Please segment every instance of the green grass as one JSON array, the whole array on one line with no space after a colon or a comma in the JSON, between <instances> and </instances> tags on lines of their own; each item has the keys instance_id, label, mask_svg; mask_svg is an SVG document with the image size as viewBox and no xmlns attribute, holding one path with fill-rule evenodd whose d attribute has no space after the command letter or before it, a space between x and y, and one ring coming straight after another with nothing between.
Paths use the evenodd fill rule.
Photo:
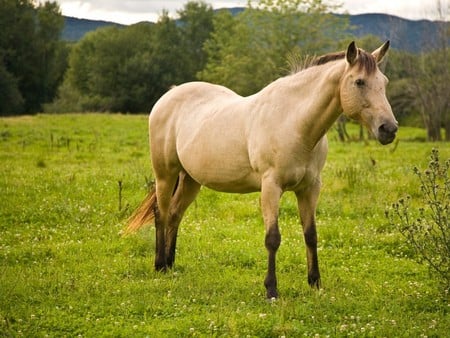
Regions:
<instances>
[{"instance_id":1,"label":"green grass","mask_svg":"<svg viewBox=\"0 0 450 338\"><path fill-rule=\"evenodd\" d=\"M399 233L390 227L384 216L385 208L404 194L418 195L418 183L411 169L415 165L425 169L432 147L438 147L442 158L450 158L449 145L417 142L426 136L422 129L400 128L398 144L383 147L373 142L339 144L333 131L329 132L330 152L323 176L323 187L318 210L319 253L323 284L321 291L312 290L307 286L305 248L292 193L282 198L280 222L283 237L278 256L278 271L280 299L272 303L266 302L263 283L266 267L263 227L259 207L258 194L240 195L222 194L204 189L188 211L180 229L176 267L165 274L153 272L154 228L148 228L133 236L122 238L120 234L126 219L144 196L148 182L152 180L147 146L147 116L90 115L41 115L30 117L0 118L0 336L79 336L88 337L111 336L156 337L203 336L274 337L325 336L410 337L428 336L445 337L450 331L450 299L429 276L425 267L416 263ZM123 182L119 201L119 181Z\"/></svg>"}]
</instances>

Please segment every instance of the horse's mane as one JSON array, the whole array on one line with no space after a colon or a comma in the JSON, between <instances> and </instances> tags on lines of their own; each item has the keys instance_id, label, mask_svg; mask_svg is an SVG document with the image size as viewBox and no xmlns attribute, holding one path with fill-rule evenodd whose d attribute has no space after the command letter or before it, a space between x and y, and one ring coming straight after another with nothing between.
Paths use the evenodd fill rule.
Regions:
<instances>
[{"instance_id":1,"label":"horse's mane","mask_svg":"<svg viewBox=\"0 0 450 338\"><path fill-rule=\"evenodd\" d=\"M311 57L307 56L302 59L301 57L297 56L292 57L290 61L291 65L291 73L294 74L311 67L322 65L333 61L340 60L345 58L345 51L340 52L331 53L316 57ZM359 48L359 55L356 61L356 65L358 66L360 70L364 70L367 74L371 74L377 69L377 64L375 58L369 53Z\"/></svg>"}]
</instances>

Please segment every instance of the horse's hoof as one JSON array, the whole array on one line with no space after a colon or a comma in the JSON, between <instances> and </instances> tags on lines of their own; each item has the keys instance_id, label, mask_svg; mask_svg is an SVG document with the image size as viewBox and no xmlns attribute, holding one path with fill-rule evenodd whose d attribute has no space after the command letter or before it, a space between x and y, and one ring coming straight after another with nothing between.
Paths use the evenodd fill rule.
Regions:
<instances>
[{"instance_id":1,"label":"horse's hoof","mask_svg":"<svg viewBox=\"0 0 450 338\"><path fill-rule=\"evenodd\" d=\"M166 262L166 266L168 269L172 269L173 268L175 259L168 258Z\"/></svg>"},{"instance_id":2,"label":"horse's hoof","mask_svg":"<svg viewBox=\"0 0 450 338\"><path fill-rule=\"evenodd\" d=\"M267 289L267 293L266 296L268 301L272 301L278 298L278 293L276 289Z\"/></svg>"},{"instance_id":3,"label":"horse's hoof","mask_svg":"<svg viewBox=\"0 0 450 338\"><path fill-rule=\"evenodd\" d=\"M320 276L308 276L308 284L313 288L321 289L320 288L320 284L321 284L320 280Z\"/></svg>"},{"instance_id":4,"label":"horse's hoof","mask_svg":"<svg viewBox=\"0 0 450 338\"><path fill-rule=\"evenodd\" d=\"M166 272L167 270L167 266L164 262L164 264L156 263L155 261L155 271L162 272Z\"/></svg>"}]
</instances>

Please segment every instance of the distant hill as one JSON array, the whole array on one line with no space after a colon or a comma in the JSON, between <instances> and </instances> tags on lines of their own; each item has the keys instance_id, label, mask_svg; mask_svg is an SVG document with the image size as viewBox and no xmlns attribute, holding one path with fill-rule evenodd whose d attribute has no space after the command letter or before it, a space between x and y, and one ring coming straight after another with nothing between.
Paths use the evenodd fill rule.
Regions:
<instances>
[{"instance_id":1,"label":"distant hill","mask_svg":"<svg viewBox=\"0 0 450 338\"><path fill-rule=\"evenodd\" d=\"M439 47L439 33L446 25L448 30L450 26L450 22L446 22L423 20L413 21L394 16L382 14L364 14L360 15L350 15L350 24L357 28L353 31L355 36L359 37L370 34L377 36L382 40L390 40L392 46L396 49L417 53L431 48L432 49ZM450 44L449 39L446 44Z\"/></svg>"},{"instance_id":2,"label":"distant hill","mask_svg":"<svg viewBox=\"0 0 450 338\"><path fill-rule=\"evenodd\" d=\"M430 48L435 48L439 45L438 36L438 32L446 25L448 30L450 22L444 22L424 20L415 21L384 14L362 14L360 15L349 15L350 24L355 28L352 32L356 38L370 34L378 37L383 41L389 39L393 48L410 52L417 53ZM123 25L106 21L99 21L69 17L65 17L65 26L62 35L63 39L69 41L76 41L82 38L88 32L98 28L113 25L120 27L126 27ZM234 15L244 10L242 7L228 8Z\"/></svg>"},{"instance_id":3,"label":"distant hill","mask_svg":"<svg viewBox=\"0 0 450 338\"><path fill-rule=\"evenodd\" d=\"M120 27L126 27L123 25L106 21L100 21L94 20L82 19L71 17L64 16L65 23L64 28L62 34L62 39L68 41L77 41L83 37L87 33L102 27L114 25Z\"/></svg>"}]
</instances>

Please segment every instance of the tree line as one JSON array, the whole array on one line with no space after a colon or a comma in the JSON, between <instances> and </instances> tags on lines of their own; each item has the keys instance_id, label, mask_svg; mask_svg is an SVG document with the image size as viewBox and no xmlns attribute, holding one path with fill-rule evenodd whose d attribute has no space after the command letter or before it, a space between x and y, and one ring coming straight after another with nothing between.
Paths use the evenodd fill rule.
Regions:
<instances>
[{"instance_id":1,"label":"tree line","mask_svg":"<svg viewBox=\"0 0 450 338\"><path fill-rule=\"evenodd\" d=\"M60 37L64 22L57 2L46 2L36 6L32 0L2 0L0 14L0 116L39 112L87 112L91 111L137 113L148 112L161 95L173 86L187 81L202 80L224 85L243 95L250 95L279 77L288 74L292 64L297 64L307 57L343 49L352 38L348 17L330 15L336 8L320 0L269 0L249 1L244 11L234 15L228 10L214 11L210 5L202 1L189 1L177 13L177 20L164 11L156 23L144 22L122 28L111 26L88 33L77 43L63 42ZM449 26L445 24L442 34L442 48L417 55L392 49L385 71L391 81L387 92L394 111L402 124L422 125L426 127L429 140L441 140L441 127L445 129L445 138L450 141L450 116L448 94L450 90L450 60L448 53ZM365 49L370 50L381 43L377 37L367 36L357 41Z\"/></svg>"},{"instance_id":2,"label":"tree line","mask_svg":"<svg viewBox=\"0 0 450 338\"><path fill-rule=\"evenodd\" d=\"M53 99L67 67L68 50L59 37L64 25L64 20L56 3L48 2L35 7L34 2L30 0L0 0L0 115L20 114L41 111L43 102L49 102Z\"/></svg>"}]
</instances>

